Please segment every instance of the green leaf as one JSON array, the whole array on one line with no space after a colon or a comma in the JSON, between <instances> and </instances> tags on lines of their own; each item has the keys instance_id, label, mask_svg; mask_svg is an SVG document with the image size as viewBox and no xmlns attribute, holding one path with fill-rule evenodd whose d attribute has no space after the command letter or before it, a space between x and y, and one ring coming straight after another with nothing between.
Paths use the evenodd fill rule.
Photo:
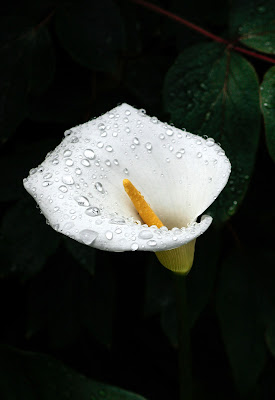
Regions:
<instances>
[{"instance_id":1,"label":"green leaf","mask_svg":"<svg viewBox=\"0 0 275 400\"><path fill-rule=\"evenodd\" d=\"M275 27L274 22L275 8L275 4L273 0L252 0L238 1L234 0L233 3L229 22L231 35L247 46L264 53L275 54Z\"/></svg>"},{"instance_id":2,"label":"green leaf","mask_svg":"<svg viewBox=\"0 0 275 400\"><path fill-rule=\"evenodd\" d=\"M2 236L0 244L1 250L6 256L7 263L1 266L0 275L4 275L15 274L24 280L29 278L41 270L47 260L56 250L59 244L60 236L51 228L46 223L44 217L40 215L38 210L35 210L33 201L26 193L26 197L19 201L7 211L2 221L1 230Z\"/></svg>"},{"instance_id":3,"label":"green leaf","mask_svg":"<svg viewBox=\"0 0 275 400\"><path fill-rule=\"evenodd\" d=\"M18 350L10 347L0 346L0 398L4 400L14 400L18 399L25 400L66 400L69 398L72 400L94 400L98 399L107 400L145 400L143 397L116 387L94 381L84 376L68 367L61 362L51 357L45 355Z\"/></svg>"},{"instance_id":4,"label":"green leaf","mask_svg":"<svg viewBox=\"0 0 275 400\"><path fill-rule=\"evenodd\" d=\"M265 126L266 140L267 147L271 157L275 162L275 66L268 70L264 77L263 81L261 85L261 107L264 119Z\"/></svg>"},{"instance_id":5,"label":"green leaf","mask_svg":"<svg viewBox=\"0 0 275 400\"><path fill-rule=\"evenodd\" d=\"M124 45L124 35L123 22L116 4L111 0L105 0L93 2L85 0L77 3L69 4L58 11L56 17L56 28L59 39L62 45L68 52L74 60L86 67L96 70L103 71L113 71L117 65L118 54L122 49Z\"/></svg>"},{"instance_id":6,"label":"green leaf","mask_svg":"<svg viewBox=\"0 0 275 400\"><path fill-rule=\"evenodd\" d=\"M229 52L224 46L214 43L196 45L181 53L167 74L164 87L164 104L166 111L170 113L172 122L179 127L185 126L187 130L195 134L212 137L221 144L232 165L232 170L229 182L212 207L212 212L216 218L215 222L223 222L233 215L244 197L248 187L248 182L252 173L259 139L260 127L259 89L257 76L251 64L241 56L233 52Z\"/></svg>"},{"instance_id":7,"label":"green leaf","mask_svg":"<svg viewBox=\"0 0 275 400\"><path fill-rule=\"evenodd\" d=\"M221 326L222 334L226 349L233 372L234 379L238 388L241 393L247 393L255 386L266 363L267 355L264 339L265 328L262 314L264 309L263 294L259 282L261 278L259 275L259 263L255 259L255 254L243 253L239 251L234 251L225 260L222 267L217 296L217 310Z\"/></svg>"},{"instance_id":8,"label":"green leaf","mask_svg":"<svg viewBox=\"0 0 275 400\"><path fill-rule=\"evenodd\" d=\"M0 55L2 60L0 65L1 83L0 87L1 91L0 106L1 111L0 116L0 122L1 140L5 142L27 115L27 109L26 104L27 94L32 90L38 91L45 90L52 78L54 70L54 59L50 37L45 27L34 29L33 23L25 17L6 17L0 19Z\"/></svg>"},{"instance_id":9,"label":"green leaf","mask_svg":"<svg viewBox=\"0 0 275 400\"><path fill-rule=\"evenodd\" d=\"M27 336L30 337L39 332L46 333L51 347L61 348L72 344L79 338L83 330L87 330L101 343L107 346L111 345L112 337L113 318L115 298L115 284L111 268L103 264L99 266L93 276L89 273L75 264L73 259L61 248L61 262L58 262L59 258L57 258L57 264L52 268L48 267L31 282L29 294L28 309Z\"/></svg>"}]
</instances>

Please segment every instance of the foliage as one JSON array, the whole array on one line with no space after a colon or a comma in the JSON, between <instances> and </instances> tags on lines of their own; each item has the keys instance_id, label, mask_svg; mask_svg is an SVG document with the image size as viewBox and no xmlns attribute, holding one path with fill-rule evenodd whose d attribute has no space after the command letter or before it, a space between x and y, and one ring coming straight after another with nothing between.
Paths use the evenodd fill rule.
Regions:
<instances>
[{"instance_id":1,"label":"foliage","mask_svg":"<svg viewBox=\"0 0 275 400\"><path fill-rule=\"evenodd\" d=\"M131 1L24 0L19 2L11 1L3 7L0 25L1 85L0 108L1 224L0 307L2 320L0 358L0 395L1 399L109 399L177 399L177 321L173 282L170 272L162 268L151 253L119 254L96 251L61 236L47 225L22 185L22 180L61 140L64 130L102 114L123 101L146 110L149 114L199 135L212 137L222 145L232 164L232 173L226 188L210 210L215 224L197 241L194 265L188 277L188 299L192 330L192 350L197 399L267 399L275 397L275 290L273 228L275 213L274 199L267 189L273 184L275 153L275 67L260 55L272 58L275 52L274 0L237 0L224 2L195 0L191 2L157 0L154 4L177 14L223 39L218 42ZM249 55L239 51L238 47L247 50Z\"/></svg>"}]
</instances>

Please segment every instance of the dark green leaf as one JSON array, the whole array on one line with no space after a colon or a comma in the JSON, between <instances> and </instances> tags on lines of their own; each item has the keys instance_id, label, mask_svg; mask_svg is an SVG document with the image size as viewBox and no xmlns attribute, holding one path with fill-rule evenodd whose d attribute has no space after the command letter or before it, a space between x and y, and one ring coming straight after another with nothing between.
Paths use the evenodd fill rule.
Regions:
<instances>
[{"instance_id":1,"label":"dark green leaf","mask_svg":"<svg viewBox=\"0 0 275 400\"><path fill-rule=\"evenodd\" d=\"M4 400L14 400L18 399L25 400L66 400L69 398L72 400L94 400L98 399L107 400L145 400L143 397L116 387L94 381L84 376L51 357L45 355L22 351L9 347L0 346L0 397Z\"/></svg>"},{"instance_id":2,"label":"dark green leaf","mask_svg":"<svg viewBox=\"0 0 275 400\"><path fill-rule=\"evenodd\" d=\"M275 26L274 22L275 8L275 4L273 0L246 0L238 1L234 0L231 12L230 21L230 27L231 35L239 40L247 46L262 52L273 54L275 54Z\"/></svg>"},{"instance_id":3,"label":"dark green leaf","mask_svg":"<svg viewBox=\"0 0 275 400\"><path fill-rule=\"evenodd\" d=\"M255 253L251 258L250 254L235 251L224 261L219 284L217 300L217 310L221 326L223 338L237 387L242 393L246 393L255 386L264 367L267 357L266 348L264 340L264 323L262 315L263 303L259 280L259 265L255 258ZM258 274L254 273L258 270Z\"/></svg>"},{"instance_id":4,"label":"dark green leaf","mask_svg":"<svg viewBox=\"0 0 275 400\"><path fill-rule=\"evenodd\" d=\"M87 0L65 6L59 10L56 16L56 27L58 36L62 45L77 62L91 69L102 71L113 71L117 65L118 54L122 49L124 45L124 35L123 22L116 4L111 0L105 0L93 2Z\"/></svg>"},{"instance_id":5,"label":"dark green leaf","mask_svg":"<svg viewBox=\"0 0 275 400\"><path fill-rule=\"evenodd\" d=\"M251 64L238 54L229 52L221 45L212 43L194 46L183 52L170 69L166 77L164 89L164 104L166 109L171 115L172 122L179 127L185 126L187 130L195 134L209 136L220 142L232 164L232 170L229 182L213 206L212 210L216 218L215 222L225 221L233 214L245 195L250 177L253 170L259 138L260 126L259 90L257 76Z\"/></svg>"},{"instance_id":6,"label":"dark green leaf","mask_svg":"<svg viewBox=\"0 0 275 400\"><path fill-rule=\"evenodd\" d=\"M112 329L114 305L114 298L115 292L114 281L111 268L101 264L97 269L93 277L86 271L74 265L74 261L63 252L61 259L57 258L56 263L53 268L48 268L34 280L31 285L29 300L29 312L27 328L27 336L29 337L41 331L47 332L49 342L52 347L63 347L74 343L81 333L83 329L87 329L98 341L106 345L110 345L112 338Z\"/></svg>"},{"instance_id":7,"label":"dark green leaf","mask_svg":"<svg viewBox=\"0 0 275 400\"><path fill-rule=\"evenodd\" d=\"M1 271L1 275L7 275L11 273L15 274L24 280L39 272L46 262L49 256L55 252L59 244L60 236L53 229L46 225L44 217L38 213L40 212L34 209L34 203L26 193L26 198L22 198L17 204L11 207L5 215L3 219L1 228L2 236L1 244L2 250L6 255L8 261L6 266L1 266L5 269Z\"/></svg>"},{"instance_id":8,"label":"dark green leaf","mask_svg":"<svg viewBox=\"0 0 275 400\"><path fill-rule=\"evenodd\" d=\"M261 87L261 105L262 111L264 118L266 138L267 147L271 157L275 162L275 66L268 70L264 77Z\"/></svg>"}]
</instances>

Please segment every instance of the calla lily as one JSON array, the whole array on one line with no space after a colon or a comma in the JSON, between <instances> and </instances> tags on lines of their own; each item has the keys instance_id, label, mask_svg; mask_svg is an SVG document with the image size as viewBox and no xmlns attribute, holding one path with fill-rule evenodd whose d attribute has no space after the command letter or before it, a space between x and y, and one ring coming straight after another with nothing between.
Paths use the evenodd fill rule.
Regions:
<instances>
[{"instance_id":1,"label":"calla lily","mask_svg":"<svg viewBox=\"0 0 275 400\"><path fill-rule=\"evenodd\" d=\"M148 117L144 110L138 110L127 104L122 104L100 117L66 131L65 136L60 145L49 154L39 167L31 170L29 177L24 180L24 187L35 199L50 225L56 230L80 242L98 249L110 251L154 251L163 265L172 270L187 273L192 265L194 253L195 239L208 229L212 221L212 216L204 215L198 219L213 202L227 183L231 168L230 163L221 147L210 138L205 139L161 122L155 117ZM126 186L129 182L133 185L135 193L145 200L152 212L162 223L158 226L142 220L142 209L136 209Z\"/></svg>"}]
</instances>

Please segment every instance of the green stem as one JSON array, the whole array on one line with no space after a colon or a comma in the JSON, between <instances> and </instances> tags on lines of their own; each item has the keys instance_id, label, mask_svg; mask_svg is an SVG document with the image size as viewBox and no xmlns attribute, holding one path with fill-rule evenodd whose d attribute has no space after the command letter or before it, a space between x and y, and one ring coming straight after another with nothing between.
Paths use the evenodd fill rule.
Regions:
<instances>
[{"instance_id":1,"label":"green stem","mask_svg":"<svg viewBox=\"0 0 275 400\"><path fill-rule=\"evenodd\" d=\"M191 359L190 336L190 322L187 301L187 296L186 275L176 274L174 274L175 279L176 299L177 304L178 334L178 348L179 370L179 380L180 400L192 400L192 382Z\"/></svg>"}]
</instances>

